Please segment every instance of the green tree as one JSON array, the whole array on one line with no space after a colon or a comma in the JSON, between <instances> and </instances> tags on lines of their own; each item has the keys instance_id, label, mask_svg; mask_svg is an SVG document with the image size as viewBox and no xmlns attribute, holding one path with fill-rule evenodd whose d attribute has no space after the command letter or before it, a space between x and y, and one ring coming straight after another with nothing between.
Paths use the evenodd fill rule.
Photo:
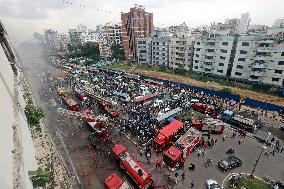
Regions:
<instances>
[{"instance_id":1,"label":"green tree","mask_svg":"<svg viewBox=\"0 0 284 189\"><path fill-rule=\"evenodd\" d=\"M124 51L122 45L118 44L113 44L111 48L113 53L113 57L116 59L123 60L125 60L125 56Z\"/></svg>"},{"instance_id":2,"label":"green tree","mask_svg":"<svg viewBox=\"0 0 284 189\"><path fill-rule=\"evenodd\" d=\"M40 121L44 116L43 110L39 107L34 107L33 105L29 104L25 107L25 114L27 118L29 124L33 125L35 124L39 124Z\"/></svg>"},{"instance_id":3,"label":"green tree","mask_svg":"<svg viewBox=\"0 0 284 189\"><path fill-rule=\"evenodd\" d=\"M28 171L28 174L33 184L34 189L35 188L39 187L43 187L48 180L50 173L50 171L44 171L39 168L38 170L34 171Z\"/></svg>"},{"instance_id":4,"label":"green tree","mask_svg":"<svg viewBox=\"0 0 284 189\"><path fill-rule=\"evenodd\" d=\"M92 42L88 42L82 45L80 44L75 45L70 43L69 43L67 47L68 51L66 55L67 57L72 58L82 57L94 59L92 60L96 61L100 60L100 54L99 47L98 43Z\"/></svg>"}]
</instances>

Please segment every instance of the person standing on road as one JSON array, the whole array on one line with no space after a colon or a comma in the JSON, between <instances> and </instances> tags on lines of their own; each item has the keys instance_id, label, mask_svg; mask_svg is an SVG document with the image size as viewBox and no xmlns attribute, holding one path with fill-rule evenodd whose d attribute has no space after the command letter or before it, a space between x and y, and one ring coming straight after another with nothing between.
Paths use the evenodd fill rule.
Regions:
<instances>
[{"instance_id":1,"label":"person standing on road","mask_svg":"<svg viewBox=\"0 0 284 189\"><path fill-rule=\"evenodd\" d=\"M140 152L140 156L143 157L143 149L141 147Z\"/></svg>"},{"instance_id":2,"label":"person standing on road","mask_svg":"<svg viewBox=\"0 0 284 189\"><path fill-rule=\"evenodd\" d=\"M179 179L178 178L178 172L175 172L175 183L177 184Z\"/></svg>"},{"instance_id":3,"label":"person standing on road","mask_svg":"<svg viewBox=\"0 0 284 189\"><path fill-rule=\"evenodd\" d=\"M223 137L223 141L225 141L227 139L227 135L225 134Z\"/></svg>"},{"instance_id":4,"label":"person standing on road","mask_svg":"<svg viewBox=\"0 0 284 189\"><path fill-rule=\"evenodd\" d=\"M205 149L203 149L202 154L203 158L204 157L206 152L205 153Z\"/></svg>"},{"instance_id":5,"label":"person standing on road","mask_svg":"<svg viewBox=\"0 0 284 189\"><path fill-rule=\"evenodd\" d=\"M194 181L195 180L193 180L190 185L191 185L191 189L192 188L195 186Z\"/></svg>"},{"instance_id":6,"label":"person standing on road","mask_svg":"<svg viewBox=\"0 0 284 189\"><path fill-rule=\"evenodd\" d=\"M199 158L201 154L201 150L199 148L198 151L197 155Z\"/></svg>"},{"instance_id":7,"label":"person standing on road","mask_svg":"<svg viewBox=\"0 0 284 189\"><path fill-rule=\"evenodd\" d=\"M185 172L183 172L181 176L182 178L182 182L184 182L185 178Z\"/></svg>"}]
</instances>

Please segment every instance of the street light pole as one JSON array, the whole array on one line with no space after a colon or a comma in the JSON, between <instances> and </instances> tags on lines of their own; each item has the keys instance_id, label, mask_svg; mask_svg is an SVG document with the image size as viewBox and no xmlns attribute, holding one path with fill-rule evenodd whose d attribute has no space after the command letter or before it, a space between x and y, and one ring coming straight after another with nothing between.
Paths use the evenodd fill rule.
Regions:
<instances>
[{"instance_id":1,"label":"street light pole","mask_svg":"<svg viewBox=\"0 0 284 189\"><path fill-rule=\"evenodd\" d=\"M253 178L253 175L255 171L257 165L260 159L263 152L267 147L266 146L262 146L262 148L261 152L258 157L258 158L255 163L252 171L250 175L250 178Z\"/></svg>"}]
</instances>

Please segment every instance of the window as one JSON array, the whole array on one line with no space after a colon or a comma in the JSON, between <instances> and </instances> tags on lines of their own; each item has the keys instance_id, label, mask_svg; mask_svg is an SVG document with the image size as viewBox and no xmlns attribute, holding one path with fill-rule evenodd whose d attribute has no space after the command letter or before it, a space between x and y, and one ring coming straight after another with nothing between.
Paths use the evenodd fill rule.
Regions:
<instances>
[{"instance_id":1,"label":"window","mask_svg":"<svg viewBox=\"0 0 284 189\"><path fill-rule=\"evenodd\" d=\"M195 57L199 57L199 55L197 54L195 54Z\"/></svg>"},{"instance_id":2,"label":"window","mask_svg":"<svg viewBox=\"0 0 284 189\"><path fill-rule=\"evenodd\" d=\"M227 46L228 46L228 42L222 42L222 45Z\"/></svg>"},{"instance_id":3,"label":"window","mask_svg":"<svg viewBox=\"0 0 284 189\"><path fill-rule=\"evenodd\" d=\"M198 66L193 67L196 69L198 69Z\"/></svg>"},{"instance_id":4,"label":"window","mask_svg":"<svg viewBox=\"0 0 284 189\"><path fill-rule=\"evenodd\" d=\"M227 53L227 50L221 49L222 54L223 53Z\"/></svg>"},{"instance_id":5,"label":"window","mask_svg":"<svg viewBox=\"0 0 284 189\"><path fill-rule=\"evenodd\" d=\"M249 46L249 43L247 42L242 42L242 46Z\"/></svg>"},{"instance_id":6,"label":"window","mask_svg":"<svg viewBox=\"0 0 284 189\"><path fill-rule=\"evenodd\" d=\"M284 61L280 61L279 60L278 65L284 65Z\"/></svg>"},{"instance_id":7,"label":"window","mask_svg":"<svg viewBox=\"0 0 284 189\"><path fill-rule=\"evenodd\" d=\"M235 72L235 75L240 76L243 74L239 72Z\"/></svg>"},{"instance_id":8,"label":"window","mask_svg":"<svg viewBox=\"0 0 284 189\"><path fill-rule=\"evenodd\" d=\"M281 56L284 56L284 52L283 53L282 51Z\"/></svg>"},{"instance_id":9,"label":"window","mask_svg":"<svg viewBox=\"0 0 284 189\"><path fill-rule=\"evenodd\" d=\"M198 45L200 45L200 42L195 43Z\"/></svg>"},{"instance_id":10,"label":"window","mask_svg":"<svg viewBox=\"0 0 284 189\"><path fill-rule=\"evenodd\" d=\"M214 46L215 44L215 42L209 42L208 45L210 45Z\"/></svg>"},{"instance_id":11,"label":"window","mask_svg":"<svg viewBox=\"0 0 284 189\"><path fill-rule=\"evenodd\" d=\"M202 49L198 48L197 47L196 51L200 51Z\"/></svg>"},{"instance_id":12,"label":"window","mask_svg":"<svg viewBox=\"0 0 284 189\"><path fill-rule=\"evenodd\" d=\"M253 79L258 79L260 77L258 76L251 75L250 78Z\"/></svg>"},{"instance_id":13,"label":"window","mask_svg":"<svg viewBox=\"0 0 284 189\"><path fill-rule=\"evenodd\" d=\"M219 66L224 66L224 63L219 63Z\"/></svg>"},{"instance_id":14,"label":"window","mask_svg":"<svg viewBox=\"0 0 284 189\"><path fill-rule=\"evenodd\" d=\"M196 60L195 59L195 63L198 63L200 61Z\"/></svg>"},{"instance_id":15,"label":"window","mask_svg":"<svg viewBox=\"0 0 284 189\"><path fill-rule=\"evenodd\" d=\"M217 70L217 72L222 73L223 73L223 70Z\"/></svg>"},{"instance_id":16,"label":"window","mask_svg":"<svg viewBox=\"0 0 284 189\"><path fill-rule=\"evenodd\" d=\"M221 56L220 55L220 59L225 60L225 57Z\"/></svg>"},{"instance_id":17,"label":"window","mask_svg":"<svg viewBox=\"0 0 284 189\"><path fill-rule=\"evenodd\" d=\"M282 74L282 70L275 70L275 74L276 73Z\"/></svg>"},{"instance_id":18,"label":"window","mask_svg":"<svg viewBox=\"0 0 284 189\"><path fill-rule=\"evenodd\" d=\"M243 61L244 63L245 59L246 58L239 58L238 61Z\"/></svg>"},{"instance_id":19,"label":"window","mask_svg":"<svg viewBox=\"0 0 284 189\"><path fill-rule=\"evenodd\" d=\"M273 83L274 82L277 82L281 79L277 78L272 78Z\"/></svg>"},{"instance_id":20,"label":"window","mask_svg":"<svg viewBox=\"0 0 284 189\"><path fill-rule=\"evenodd\" d=\"M208 49L208 52L214 52L214 49Z\"/></svg>"},{"instance_id":21,"label":"window","mask_svg":"<svg viewBox=\"0 0 284 189\"><path fill-rule=\"evenodd\" d=\"M247 54L247 51L241 50L240 49L240 54Z\"/></svg>"},{"instance_id":22,"label":"window","mask_svg":"<svg viewBox=\"0 0 284 189\"><path fill-rule=\"evenodd\" d=\"M146 50L140 50L140 53L146 53Z\"/></svg>"},{"instance_id":23,"label":"window","mask_svg":"<svg viewBox=\"0 0 284 189\"><path fill-rule=\"evenodd\" d=\"M236 68L241 69L243 69L243 66L239 65L238 64Z\"/></svg>"}]
</instances>

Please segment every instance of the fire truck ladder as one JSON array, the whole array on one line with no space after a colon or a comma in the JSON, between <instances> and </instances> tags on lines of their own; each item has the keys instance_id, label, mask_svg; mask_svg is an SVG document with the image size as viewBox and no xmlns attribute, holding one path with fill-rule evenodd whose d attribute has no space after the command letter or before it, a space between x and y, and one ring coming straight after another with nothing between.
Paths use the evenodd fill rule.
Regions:
<instances>
[{"instance_id":1,"label":"fire truck ladder","mask_svg":"<svg viewBox=\"0 0 284 189\"><path fill-rule=\"evenodd\" d=\"M100 100L106 103L116 107L117 105L117 103L113 101L109 100L106 99L94 93L92 89L84 87L81 86L76 83L76 84L79 88L79 89L85 93L89 96L96 99Z\"/></svg>"},{"instance_id":2,"label":"fire truck ladder","mask_svg":"<svg viewBox=\"0 0 284 189\"><path fill-rule=\"evenodd\" d=\"M108 118L104 116L96 116L88 114L84 114L82 113L69 110L61 108L60 109L59 107L57 111L62 114L68 115L69 116L73 116L80 119L85 118L90 118L95 120L107 122L108 120Z\"/></svg>"}]
</instances>

